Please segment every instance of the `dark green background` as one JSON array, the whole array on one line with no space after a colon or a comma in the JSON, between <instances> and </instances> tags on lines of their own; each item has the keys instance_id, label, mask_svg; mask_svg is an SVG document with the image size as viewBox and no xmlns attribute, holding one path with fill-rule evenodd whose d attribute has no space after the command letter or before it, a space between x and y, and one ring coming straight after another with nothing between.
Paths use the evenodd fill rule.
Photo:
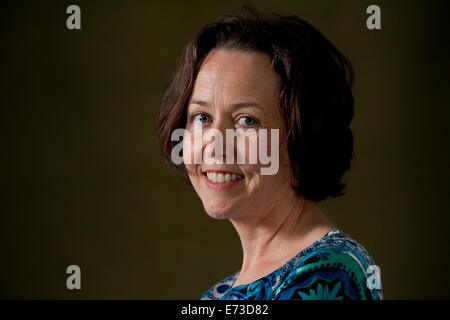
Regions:
<instances>
[{"instance_id":1,"label":"dark green background","mask_svg":"<svg viewBox=\"0 0 450 320\"><path fill-rule=\"evenodd\" d=\"M168 1L17 1L3 2L0 9L1 59L2 181L0 298L197 299L209 286L240 268L241 248L237 235L228 221L216 221L207 216L198 197L162 160L155 133L156 117L163 91L170 79L182 48L201 26L246 3L258 9L275 9L279 12L298 15L315 25L350 59L356 71L354 132L356 157L347 178L347 196L323 202L320 206L335 224L366 247L380 267L386 299L449 298L449 212L447 204L449 192L449 51L445 1L220 1ZM80 265L82 272L82 291L66 289L66 267L71 264ZM79 32L66 29L66 7L74 3L81 7L82 28ZM382 30L369 31L366 27L366 7L375 3L381 7Z\"/></svg>"}]
</instances>

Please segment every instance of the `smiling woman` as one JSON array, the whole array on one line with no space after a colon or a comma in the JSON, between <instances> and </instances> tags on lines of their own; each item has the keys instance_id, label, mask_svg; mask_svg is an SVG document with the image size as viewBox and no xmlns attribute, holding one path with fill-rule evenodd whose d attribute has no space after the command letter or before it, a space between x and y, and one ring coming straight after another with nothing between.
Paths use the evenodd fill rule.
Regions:
<instances>
[{"instance_id":1,"label":"smiling woman","mask_svg":"<svg viewBox=\"0 0 450 320\"><path fill-rule=\"evenodd\" d=\"M251 130L276 129L279 134L275 143L279 148L279 168L275 174L261 175L262 162L253 163L249 162L249 144L206 152L214 140L202 137L201 143L196 145L193 136L185 136L183 143L184 165L173 165L182 171L199 196L207 213L213 218L230 220L239 235L243 251L243 261L241 270L214 285L201 296L206 299L383 299L383 291L379 274L371 275L370 270L379 270L365 248L341 231L320 210L316 202L343 194L342 176L350 167L353 149L353 137L349 126L353 117L352 74L351 65L333 45L315 28L295 16L275 16L264 17L250 10L240 13L227 15L201 29L189 43L173 80L164 95L159 116L158 133L165 158L169 161L174 144L171 137L173 131L181 127L191 131L200 126L204 131L215 130L223 133L231 129L246 132ZM225 160L234 155L244 154L244 163L231 163ZM204 162L189 161L197 153L202 154ZM266 148L273 151L274 144L270 138Z\"/></svg>"}]
</instances>

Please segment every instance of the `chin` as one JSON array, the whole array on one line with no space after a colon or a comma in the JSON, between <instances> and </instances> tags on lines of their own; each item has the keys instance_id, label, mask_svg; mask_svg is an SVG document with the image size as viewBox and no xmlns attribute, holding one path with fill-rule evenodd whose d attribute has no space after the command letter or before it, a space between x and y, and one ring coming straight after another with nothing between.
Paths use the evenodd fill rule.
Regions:
<instances>
[{"instance_id":1,"label":"chin","mask_svg":"<svg viewBox=\"0 0 450 320\"><path fill-rule=\"evenodd\" d=\"M203 201L203 205L206 212L209 216L215 219L220 220L230 219L235 211L230 205L225 203L213 201Z\"/></svg>"}]
</instances>

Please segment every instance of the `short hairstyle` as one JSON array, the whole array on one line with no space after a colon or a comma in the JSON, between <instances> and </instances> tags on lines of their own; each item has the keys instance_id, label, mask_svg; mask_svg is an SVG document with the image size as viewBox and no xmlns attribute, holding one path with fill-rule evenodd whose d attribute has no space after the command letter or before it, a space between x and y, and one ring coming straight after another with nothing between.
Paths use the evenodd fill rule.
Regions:
<instances>
[{"instance_id":1,"label":"short hairstyle","mask_svg":"<svg viewBox=\"0 0 450 320\"><path fill-rule=\"evenodd\" d=\"M353 155L353 136L350 126L354 112L353 108L354 102L351 88L353 81L353 69L348 60L313 26L294 15L286 16L272 13L263 15L245 6L240 12L223 15L220 19L203 27L188 43L171 82L164 93L159 114L157 131L165 160L183 172L186 179L186 168L182 165L176 166L171 160L171 151L175 144L171 139L172 130L186 127L187 115L187 108L198 72L206 56L212 49L227 49L262 52L270 57L273 68L281 80L278 90L278 97L286 126L288 152L294 180L292 188L300 195L315 202L321 201L329 197L336 197L344 194L345 183L341 182L344 173L349 169Z\"/></svg>"}]
</instances>

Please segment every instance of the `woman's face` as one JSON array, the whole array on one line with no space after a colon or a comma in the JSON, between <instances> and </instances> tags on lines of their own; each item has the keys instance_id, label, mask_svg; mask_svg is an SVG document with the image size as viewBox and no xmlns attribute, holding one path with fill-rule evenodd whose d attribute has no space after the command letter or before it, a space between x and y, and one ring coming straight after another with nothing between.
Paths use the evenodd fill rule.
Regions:
<instances>
[{"instance_id":1,"label":"woman's face","mask_svg":"<svg viewBox=\"0 0 450 320\"><path fill-rule=\"evenodd\" d=\"M203 158L200 164L186 164L188 175L208 214L213 218L224 219L257 218L259 212L272 206L277 199L279 194L290 190L291 173L287 158L287 153L284 141L286 137L285 128L277 96L277 90L280 79L272 68L269 57L263 53L221 49L217 49L210 52L203 63L196 79L192 95L188 105L186 129L193 133L194 125L202 127L203 137L196 145L192 134L190 139L184 138L183 155L186 163L193 163L193 154L201 152ZM213 143L210 138L206 140L204 132L209 129L216 129L222 132L224 146L226 141L226 129L241 129L245 130L250 129L279 129L279 169L275 175L261 175L261 167L268 167L258 162L250 165L247 152L245 164L237 164L237 154L249 151L248 143L244 146L234 143L233 155L224 147L223 152L209 153L204 149ZM234 164L225 164L228 156L234 156ZM222 160L223 164L218 163L206 164L207 157L211 161ZM269 142L268 151L272 147Z\"/></svg>"}]
</instances>

